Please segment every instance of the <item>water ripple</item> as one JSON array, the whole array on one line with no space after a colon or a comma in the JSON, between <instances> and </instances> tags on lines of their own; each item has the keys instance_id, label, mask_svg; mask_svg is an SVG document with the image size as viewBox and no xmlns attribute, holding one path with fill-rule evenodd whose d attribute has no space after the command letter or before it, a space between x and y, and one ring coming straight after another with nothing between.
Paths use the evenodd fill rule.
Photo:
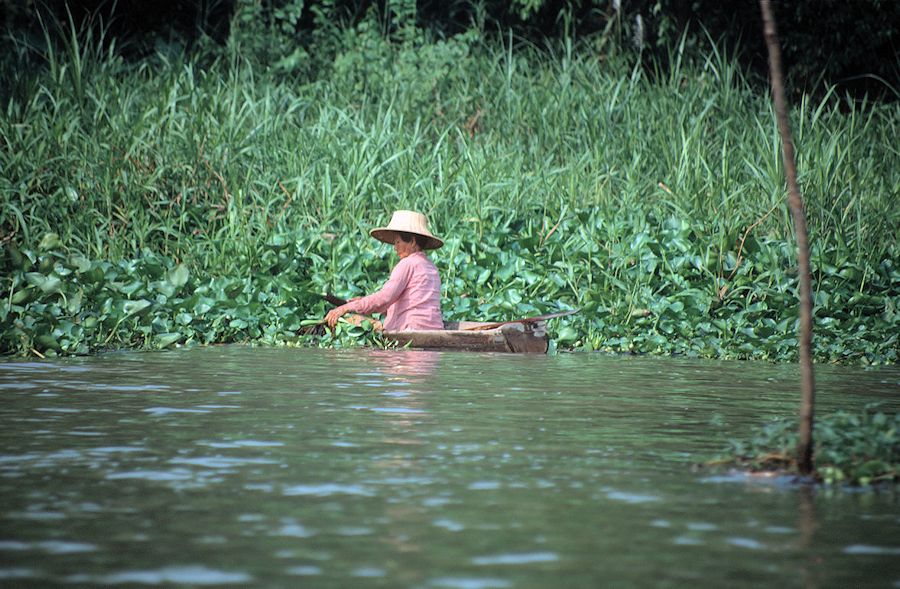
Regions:
<instances>
[{"instance_id":1,"label":"water ripple","mask_svg":"<svg viewBox=\"0 0 900 589\"><path fill-rule=\"evenodd\" d=\"M726 540L727 543L734 546L755 550L764 549L765 545L755 539L742 537L731 537Z\"/></svg>"},{"instance_id":2,"label":"water ripple","mask_svg":"<svg viewBox=\"0 0 900 589\"><path fill-rule=\"evenodd\" d=\"M111 392L137 392L160 391L165 391L170 390L171 387L167 385L154 385L150 384L132 385L122 385L98 383L91 383L91 388Z\"/></svg>"},{"instance_id":3,"label":"water ripple","mask_svg":"<svg viewBox=\"0 0 900 589\"><path fill-rule=\"evenodd\" d=\"M213 457L177 458L169 459L169 464L182 464L215 469L235 467L249 465L264 465L279 464L279 462L274 460L262 458L239 458L217 456Z\"/></svg>"},{"instance_id":4,"label":"water ripple","mask_svg":"<svg viewBox=\"0 0 900 589\"><path fill-rule=\"evenodd\" d=\"M694 531L713 531L719 528L714 524L706 522L688 522L686 526L689 530Z\"/></svg>"},{"instance_id":5,"label":"water ripple","mask_svg":"<svg viewBox=\"0 0 900 589\"><path fill-rule=\"evenodd\" d=\"M284 488L283 495L288 496L314 496L323 497L335 495L350 495L371 497L376 495L374 491L366 487L358 485L344 485L340 484L326 483L327 484L307 485L296 485Z\"/></svg>"},{"instance_id":6,"label":"water ripple","mask_svg":"<svg viewBox=\"0 0 900 589\"><path fill-rule=\"evenodd\" d=\"M375 530L369 527L355 526L342 526L335 530L338 535L350 537L357 536L367 536L373 534Z\"/></svg>"},{"instance_id":7,"label":"water ripple","mask_svg":"<svg viewBox=\"0 0 900 589\"><path fill-rule=\"evenodd\" d=\"M462 524L453 520L441 518L442 519L437 519L432 522L434 526L442 528L452 532L458 532L464 530L465 526Z\"/></svg>"},{"instance_id":8,"label":"water ripple","mask_svg":"<svg viewBox=\"0 0 900 589\"><path fill-rule=\"evenodd\" d=\"M147 448L142 446L106 446L104 447L100 447L92 448L87 451L91 454L101 454L101 455L117 453L126 453L143 452L147 450Z\"/></svg>"},{"instance_id":9,"label":"water ripple","mask_svg":"<svg viewBox=\"0 0 900 589\"><path fill-rule=\"evenodd\" d=\"M98 551L98 547L94 544L84 542L64 541L57 540L53 541L44 541L31 543L13 540L0 541L0 551L24 551L35 550L54 555L72 554Z\"/></svg>"},{"instance_id":10,"label":"water ripple","mask_svg":"<svg viewBox=\"0 0 900 589\"><path fill-rule=\"evenodd\" d=\"M242 584L251 582L253 578L248 574L241 572L231 572L218 570L199 565L190 565L186 566L174 566L153 570L146 570L124 571L96 578L96 582L108 584L122 584L131 583L136 584L159 585L165 583L196 585Z\"/></svg>"},{"instance_id":11,"label":"water ripple","mask_svg":"<svg viewBox=\"0 0 900 589\"><path fill-rule=\"evenodd\" d=\"M431 580L428 585L443 589L504 589L512 587L512 583L504 579L496 578L466 577L442 577Z\"/></svg>"},{"instance_id":12,"label":"water ripple","mask_svg":"<svg viewBox=\"0 0 900 589\"><path fill-rule=\"evenodd\" d=\"M256 448L269 447L279 447L284 446L284 443L271 441L247 440L234 440L236 441L218 442L199 442L197 444L219 449L241 448L248 447Z\"/></svg>"},{"instance_id":13,"label":"water ripple","mask_svg":"<svg viewBox=\"0 0 900 589\"><path fill-rule=\"evenodd\" d=\"M287 523L274 533L274 535L301 538L309 538L316 535L317 532L297 523Z\"/></svg>"},{"instance_id":14,"label":"water ripple","mask_svg":"<svg viewBox=\"0 0 900 589\"><path fill-rule=\"evenodd\" d=\"M652 495L634 493L618 491L613 490L606 493L606 497L611 500L624 502L631 504L638 504L661 501L660 497Z\"/></svg>"},{"instance_id":15,"label":"water ripple","mask_svg":"<svg viewBox=\"0 0 900 589\"><path fill-rule=\"evenodd\" d=\"M842 551L846 554L857 555L900 555L900 547L856 544L845 547Z\"/></svg>"},{"instance_id":16,"label":"water ripple","mask_svg":"<svg viewBox=\"0 0 900 589\"><path fill-rule=\"evenodd\" d=\"M0 569L0 580L10 580L34 578L37 576L33 570L25 568L10 568L6 569Z\"/></svg>"},{"instance_id":17,"label":"water ripple","mask_svg":"<svg viewBox=\"0 0 900 589\"><path fill-rule=\"evenodd\" d=\"M193 479L193 474L190 470L184 469L174 469L166 471L160 471L142 470L118 472L106 474L106 480L124 480L133 479L153 481L183 481Z\"/></svg>"},{"instance_id":18,"label":"water ripple","mask_svg":"<svg viewBox=\"0 0 900 589\"><path fill-rule=\"evenodd\" d=\"M531 553L508 553L477 557L471 559L471 562L476 565L516 565L536 563L555 562L559 560L559 556L553 552L535 552Z\"/></svg>"},{"instance_id":19,"label":"water ripple","mask_svg":"<svg viewBox=\"0 0 900 589\"><path fill-rule=\"evenodd\" d=\"M386 570L376 567L359 567L351 572L351 575L357 577L382 577L386 575Z\"/></svg>"},{"instance_id":20,"label":"water ripple","mask_svg":"<svg viewBox=\"0 0 900 589\"><path fill-rule=\"evenodd\" d=\"M81 413L81 410L72 408L61 408L47 407L34 409L39 412L55 413L68 414L74 414Z\"/></svg>"},{"instance_id":21,"label":"water ripple","mask_svg":"<svg viewBox=\"0 0 900 589\"><path fill-rule=\"evenodd\" d=\"M163 416L171 414L187 413L200 414L210 413L212 411L205 409L192 409L184 408L162 407L153 407L142 410L154 416Z\"/></svg>"},{"instance_id":22,"label":"water ripple","mask_svg":"<svg viewBox=\"0 0 900 589\"><path fill-rule=\"evenodd\" d=\"M287 569L287 573L292 575L305 576L313 576L322 574L322 569L318 567L314 566L295 566Z\"/></svg>"},{"instance_id":23,"label":"water ripple","mask_svg":"<svg viewBox=\"0 0 900 589\"><path fill-rule=\"evenodd\" d=\"M478 481L471 483L468 487L468 489L473 490L495 490L501 488L501 483L498 481Z\"/></svg>"},{"instance_id":24,"label":"water ripple","mask_svg":"<svg viewBox=\"0 0 900 589\"><path fill-rule=\"evenodd\" d=\"M427 411L419 409L404 407L375 407L370 410L378 413L386 413L409 414L422 414L427 413Z\"/></svg>"},{"instance_id":25,"label":"water ripple","mask_svg":"<svg viewBox=\"0 0 900 589\"><path fill-rule=\"evenodd\" d=\"M62 520L66 519L66 515L60 512L42 511L28 511L24 512L12 512L5 515L12 519L21 519L37 521L43 521Z\"/></svg>"}]
</instances>

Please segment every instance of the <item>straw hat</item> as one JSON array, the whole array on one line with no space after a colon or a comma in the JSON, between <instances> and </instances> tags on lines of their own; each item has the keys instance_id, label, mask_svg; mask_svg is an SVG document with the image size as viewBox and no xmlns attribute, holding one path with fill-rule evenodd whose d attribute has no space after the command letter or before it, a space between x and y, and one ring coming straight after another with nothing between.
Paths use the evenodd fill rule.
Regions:
<instances>
[{"instance_id":1,"label":"straw hat","mask_svg":"<svg viewBox=\"0 0 900 589\"><path fill-rule=\"evenodd\" d=\"M439 249L443 244L443 240L433 235L427 228L428 224L427 217L423 214L415 211L403 210L399 210L394 212L388 226L372 229L369 234L377 240L393 245L394 237L397 232L406 232L426 237L427 239L424 249Z\"/></svg>"}]
</instances>

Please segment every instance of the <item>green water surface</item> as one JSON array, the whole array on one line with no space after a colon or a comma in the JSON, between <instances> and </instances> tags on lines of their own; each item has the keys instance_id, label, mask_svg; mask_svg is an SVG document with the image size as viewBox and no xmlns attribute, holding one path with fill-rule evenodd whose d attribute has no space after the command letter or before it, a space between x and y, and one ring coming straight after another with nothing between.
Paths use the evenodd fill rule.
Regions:
<instances>
[{"instance_id":1,"label":"green water surface","mask_svg":"<svg viewBox=\"0 0 900 589\"><path fill-rule=\"evenodd\" d=\"M796 413L799 396L795 366L595 355L525 356L431 352L215 347L156 353L126 353L40 362L5 359L0 366L0 586L105 586L411 587L464 589L580 587L900 587L900 516L896 492L817 488L694 467L769 418ZM880 401L893 411L900 405L900 369L817 367L819 412Z\"/></svg>"}]
</instances>

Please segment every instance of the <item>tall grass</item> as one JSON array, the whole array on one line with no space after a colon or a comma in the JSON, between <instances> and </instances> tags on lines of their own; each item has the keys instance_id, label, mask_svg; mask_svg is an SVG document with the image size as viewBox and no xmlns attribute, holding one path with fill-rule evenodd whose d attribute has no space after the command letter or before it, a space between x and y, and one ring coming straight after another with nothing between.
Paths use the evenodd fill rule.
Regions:
<instances>
[{"instance_id":1,"label":"tall grass","mask_svg":"<svg viewBox=\"0 0 900 589\"><path fill-rule=\"evenodd\" d=\"M312 264L311 284L350 291L370 290L383 276L382 250L366 236L366 229L386 220L392 208L425 210L448 246L435 255L444 270L445 296L457 303L447 313L491 312L496 307L460 304L460 298L500 299L514 278L524 303L577 305L589 309L622 309L625 318L680 290L700 289L708 310L733 295L744 306L792 284L792 231L786 206L777 132L769 100L744 79L734 60L712 44L703 60L672 59L672 69L651 76L622 57L604 61L588 44L555 52L468 35L408 52L384 45L370 61L371 46L348 46L317 79L302 81L271 75L234 55L223 55L207 67L189 58L157 58L127 65L71 32L63 49L46 49L47 69L2 72L13 88L0 119L0 238L10 247L33 250L46 232L56 232L68 247L92 258L119 260L150 250L170 256L207 275L234 275L250 271L263 243L286 236L302 237ZM896 105L855 104L831 93L818 102L805 100L792 111L817 272L852 282L855 291L880 293L896 306L900 178L900 112ZM583 332L609 336L587 318Z\"/></svg>"}]
</instances>

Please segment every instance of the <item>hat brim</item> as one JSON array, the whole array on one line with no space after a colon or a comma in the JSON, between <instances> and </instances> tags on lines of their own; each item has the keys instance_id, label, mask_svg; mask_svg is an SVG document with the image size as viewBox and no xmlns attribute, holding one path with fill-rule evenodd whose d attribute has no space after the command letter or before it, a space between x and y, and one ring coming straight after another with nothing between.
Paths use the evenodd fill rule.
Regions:
<instances>
[{"instance_id":1,"label":"hat brim","mask_svg":"<svg viewBox=\"0 0 900 589\"><path fill-rule=\"evenodd\" d=\"M398 230L386 228L377 228L370 231L370 235L374 238L382 242L393 245L394 239L399 232ZM403 232L421 236L426 238L425 250L431 250L438 249L443 246L444 242L439 238L435 236L411 231L405 231Z\"/></svg>"}]
</instances>

